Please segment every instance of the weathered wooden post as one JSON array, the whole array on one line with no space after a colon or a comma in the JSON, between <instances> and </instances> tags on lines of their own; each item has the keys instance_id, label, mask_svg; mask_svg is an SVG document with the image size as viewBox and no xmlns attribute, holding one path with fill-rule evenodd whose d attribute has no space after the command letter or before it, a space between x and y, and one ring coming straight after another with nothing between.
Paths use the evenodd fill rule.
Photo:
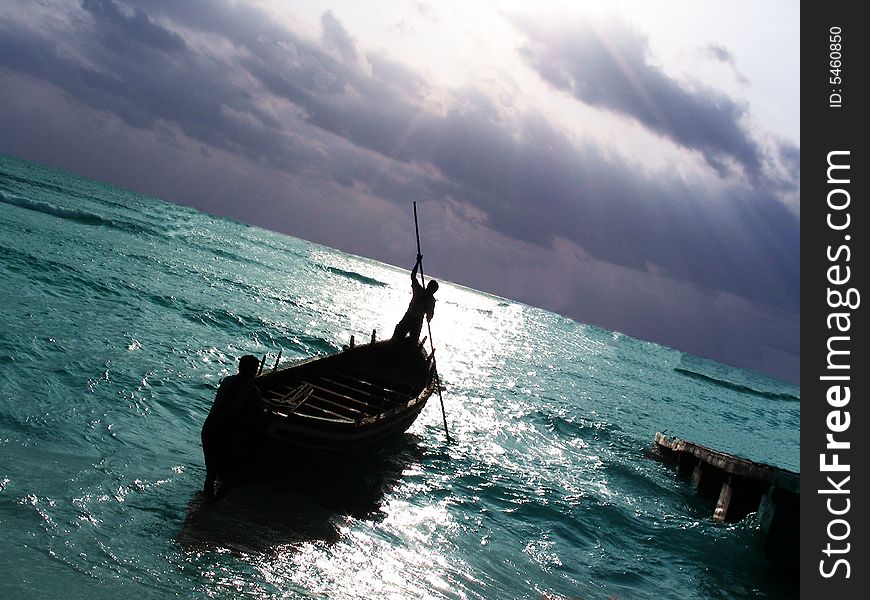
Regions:
<instances>
[{"instance_id":1,"label":"weathered wooden post","mask_svg":"<svg viewBox=\"0 0 870 600\"><path fill-rule=\"evenodd\" d=\"M715 521L721 522L725 522L726 520L728 509L733 495L732 478L730 474L729 474L722 486L713 517Z\"/></svg>"}]
</instances>

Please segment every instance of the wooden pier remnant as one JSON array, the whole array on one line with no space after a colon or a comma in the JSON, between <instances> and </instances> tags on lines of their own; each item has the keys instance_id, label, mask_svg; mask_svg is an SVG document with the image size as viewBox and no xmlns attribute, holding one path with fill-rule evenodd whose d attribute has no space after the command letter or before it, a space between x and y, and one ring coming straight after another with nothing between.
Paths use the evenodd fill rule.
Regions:
<instances>
[{"instance_id":1,"label":"wooden pier remnant","mask_svg":"<svg viewBox=\"0 0 870 600\"><path fill-rule=\"evenodd\" d=\"M771 562L790 570L798 568L799 531L800 477L798 473L756 462L657 432L653 452L664 461L675 465L679 473L691 479L700 494L717 499L712 519L721 522L737 522L751 513L757 513L761 531L764 536L765 553Z\"/></svg>"}]
</instances>

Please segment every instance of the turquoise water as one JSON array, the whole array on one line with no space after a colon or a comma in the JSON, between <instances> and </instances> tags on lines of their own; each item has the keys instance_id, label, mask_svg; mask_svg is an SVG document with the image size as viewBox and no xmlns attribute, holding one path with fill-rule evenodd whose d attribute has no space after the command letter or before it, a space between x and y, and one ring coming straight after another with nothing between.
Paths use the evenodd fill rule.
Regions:
<instances>
[{"instance_id":1,"label":"turquoise water","mask_svg":"<svg viewBox=\"0 0 870 600\"><path fill-rule=\"evenodd\" d=\"M379 457L371 472L343 474L331 490L255 484L215 509L200 506L196 498L204 473L198 433L220 378L234 371L235 358L244 353L299 359L337 350L350 339L389 334L408 303L408 273L394 267L27 163L0 156L0 366L0 573L0 597L32 598L207 597L296 598L794 598L798 587L769 568L753 519L727 526L711 522L712 507L668 467L645 457L657 430L785 468L798 470L800 388L458 286L443 283L433 328L452 442L445 443L438 399L428 405L399 446Z\"/></svg>"}]
</instances>

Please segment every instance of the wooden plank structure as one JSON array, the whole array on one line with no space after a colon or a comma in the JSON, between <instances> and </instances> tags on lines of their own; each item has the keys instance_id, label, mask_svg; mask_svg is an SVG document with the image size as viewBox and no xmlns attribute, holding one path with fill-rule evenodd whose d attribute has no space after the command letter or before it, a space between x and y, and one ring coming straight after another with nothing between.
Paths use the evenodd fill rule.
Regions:
<instances>
[{"instance_id":1,"label":"wooden plank structure","mask_svg":"<svg viewBox=\"0 0 870 600\"><path fill-rule=\"evenodd\" d=\"M700 494L716 499L713 520L721 522L737 522L751 513L757 513L760 527L765 539L765 553L772 562L790 570L798 568L799 531L800 475L787 470L756 462L657 432L653 452L664 461L675 465L680 474L690 478Z\"/></svg>"}]
</instances>

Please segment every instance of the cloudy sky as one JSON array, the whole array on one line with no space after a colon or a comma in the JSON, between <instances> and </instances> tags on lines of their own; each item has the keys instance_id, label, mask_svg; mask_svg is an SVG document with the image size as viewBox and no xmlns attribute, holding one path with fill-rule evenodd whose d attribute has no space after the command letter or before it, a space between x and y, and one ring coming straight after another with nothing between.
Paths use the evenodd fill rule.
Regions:
<instances>
[{"instance_id":1,"label":"cloudy sky","mask_svg":"<svg viewBox=\"0 0 870 600\"><path fill-rule=\"evenodd\" d=\"M301 2L254 0L3 0L0 10L0 151L394 264L412 267L415 249L411 201L418 201L428 273L676 348L797 381L799 366L799 4L795 2L489 2L485 1Z\"/></svg>"}]
</instances>

